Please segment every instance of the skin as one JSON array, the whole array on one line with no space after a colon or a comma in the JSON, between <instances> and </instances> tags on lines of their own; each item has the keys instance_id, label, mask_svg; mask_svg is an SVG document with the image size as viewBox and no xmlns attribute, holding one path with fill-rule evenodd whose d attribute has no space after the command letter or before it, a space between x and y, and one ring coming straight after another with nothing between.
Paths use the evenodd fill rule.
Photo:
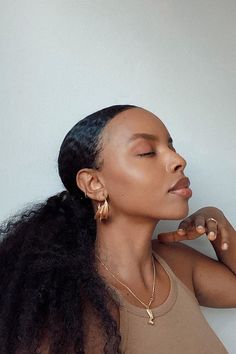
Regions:
<instances>
[{"instance_id":1,"label":"skin","mask_svg":"<svg viewBox=\"0 0 236 354\"><path fill-rule=\"evenodd\" d=\"M102 134L102 151L99 155L103 165L99 170L85 169L78 171L76 179L78 187L83 190L92 201L96 212L98 202L103 202L106 197L109 203L109 219L105 222L97 222L96 252L109 269L143 301L148 304L151 295L153 278L152 253L152 248L165 260L176 274L196 296L200 305L216 307L236 307L236 270L235 266L236 252L236 232L219 209L210 207L201 209L180 224L180 230L160 235L160 240L151 240L154 230L158 222L165 219L177 220L186 218L188 211L188 198L167 192L184 174L186 162L175 150L172 145L169 133L160 119L150 112L139 108L134 108L119 114L108 123ZM197 238L206 232L219 258L219 262L215 261L178 241ZM156 282L158 289L151 307L156 307L165 301L169 293L170 287L169 278L160 264L156 260ZM143 307L123 286L118 283L98 261L98 271L107 281L111 285L118 289L129 302L143 309ZM133 140L134 134L150 134L154 136L150 139L145 136ZM226 254L222 247L223 242L231 246ZM217 229L214 221L205 221L210 217L214 217L218 221ZM213 280L212 274L216 275Z\"/></svg>"}]
</instances>

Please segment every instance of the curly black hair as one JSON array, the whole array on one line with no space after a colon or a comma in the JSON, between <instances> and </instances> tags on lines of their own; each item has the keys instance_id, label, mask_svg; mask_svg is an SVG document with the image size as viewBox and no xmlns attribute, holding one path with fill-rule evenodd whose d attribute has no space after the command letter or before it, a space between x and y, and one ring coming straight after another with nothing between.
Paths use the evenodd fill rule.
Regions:
<instances>
[{"instance_id":1,"label":"curly black hair","mask_svg":"<svg viewBox=\"0 0 236 354\"><path fill-rule=\"evenodd\" d=\"M58 171L66 190L48 198L45 202L28 206L13 216L5 220L0 226L1 241L0 246L0 354L21 354L46 353L50 354L99 353L109 353L116 354L121 353L120 344L121 338L117 322L112 314L112 308L120 304L112 297L111 290L96 270L95 261L96 222L94 218L94 212L91 200L85 197L83 193L76 184L76 173L83 168L100 168L102 163L99 159L99 153L102 149L101 138L103 129L107 123L119 113L137 106L129 105L115 105L103 109L88 116L80 121L68 132L63 141L58 155Z\"/></svg>"}]
</instances>

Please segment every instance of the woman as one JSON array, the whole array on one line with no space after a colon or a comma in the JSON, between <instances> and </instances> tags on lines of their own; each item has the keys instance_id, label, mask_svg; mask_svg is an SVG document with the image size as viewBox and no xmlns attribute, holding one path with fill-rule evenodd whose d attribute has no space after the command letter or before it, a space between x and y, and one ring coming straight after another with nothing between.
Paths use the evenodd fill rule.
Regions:
<instances>
[{"instance_id":1,"label":"woman","mask_svg":"<svg viewBox=\"0 0 236 354\"><path fill-rule=\"evenodd\" d=\"M66 190L16 217L1 229L5 235L0 248L0 342L1 354L28 353L133 353L138 354L167 353L228 353L223 345L211 329L200 312L199 305L217 307L236 307L236 233L221 211L215 208L203 208L182 222L178 231L160 235L158 239L152 240L153 232L159 220L168 219L183 219L188 214L188 200L191 195L188 178L184 176L185 161L175 150L168 132L162 122L152 113L134 106L126 105L108 107L81 120L67 134L61 146L58 159L59 173ZM206 232L216 252L219 263L176 241L198 237Z\"/></svg>"}]
</instances>

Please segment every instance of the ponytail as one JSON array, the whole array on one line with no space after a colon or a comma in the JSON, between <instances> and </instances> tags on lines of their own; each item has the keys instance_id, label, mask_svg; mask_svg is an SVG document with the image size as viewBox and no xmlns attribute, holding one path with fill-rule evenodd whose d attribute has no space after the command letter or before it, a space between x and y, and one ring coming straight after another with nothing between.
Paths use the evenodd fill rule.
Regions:
<instances>
[{"instance_id":1,"label":"ponytail","mask_svg":"<svg viewBox=\"0 0 236 354\"><path fill-rule=\"evenodd\" d=\"M1 225L0 266L0 340L1 354L26 353L34 353L46 342L50 354L85 353L85 337L84 328L88 328L86 322L86 312L91 309L95 318L101 316L105 329L106 338L113 338L118 327L110 314L106 303L111 301L109 290L94 268L94 245L96 228L91 201L87 198L71 196L66 190L51 197L44 203L36 204L31 208L22 212ZM115 342L110 353L119 353L119 343ZM109 353L109 348L105 352Z\"/></svg>"}]
</instances>

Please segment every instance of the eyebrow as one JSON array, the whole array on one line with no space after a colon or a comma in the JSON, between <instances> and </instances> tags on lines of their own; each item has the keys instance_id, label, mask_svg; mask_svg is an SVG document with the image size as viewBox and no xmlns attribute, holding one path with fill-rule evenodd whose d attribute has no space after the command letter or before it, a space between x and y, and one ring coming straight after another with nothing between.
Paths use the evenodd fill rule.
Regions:
<instances>
[{"instance_id":1,"label":"eyebrow","mask_svg":"<svg viewBox=\"0 0 236 354\"><path fill-rule=\"evenodd\" d=\"M129 139L128 142L131 142L139 138L142 138L153 141L157 141L159 140L158 137L152 134L144 133L137 133L133 134ZM173 143L173 139L169 136L168 141L168 143Z\"/></svg>"}]
</instances>

